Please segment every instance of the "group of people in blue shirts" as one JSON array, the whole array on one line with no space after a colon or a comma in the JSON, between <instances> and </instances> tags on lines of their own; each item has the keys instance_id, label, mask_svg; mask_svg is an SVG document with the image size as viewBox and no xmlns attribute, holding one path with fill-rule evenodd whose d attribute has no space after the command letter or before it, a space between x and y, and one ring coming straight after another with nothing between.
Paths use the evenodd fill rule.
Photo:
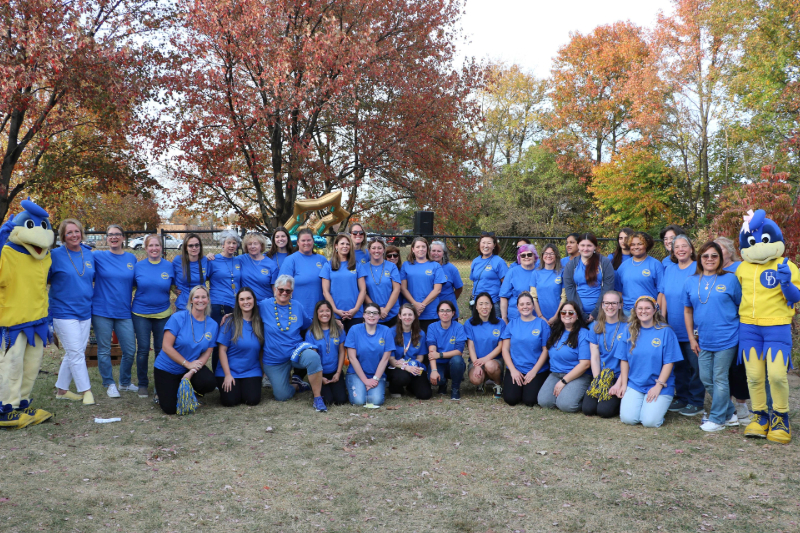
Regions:
<instances>
[{"instance_id":1,"label":"group of people in blue shirts","mask_svg":"<svg viewBox=\"0 0 800 533\"><path fill-rule=\"evenodd\" d=\"M144 239L145 260L123 250L124 232L115 224L107 229L108 250L92 252L81 244L84 230L77 220L67 219L59 227L64 245L53 251L50 298L54 329L66 351L57 382L57 398L94 403L83 355L91 323L97 340L99 369L108 397L119 397L125 390L149 397L149 350L153 346L155 394L165 413L179 412L179 387L186 378L199 396L218 388L222 405L259 404L263 386L271 386L274 399L282 401L311 390L315 410L346 403L375 407L384 404L387 386L391 395L430 399L435 392L459 400L464 377L481 390L493 387L495 396L510 404L539 405L658 427L669 409L691 417L702 412L705 392L712 394L713 404L702 429L718 431L741 417L747 387L721 386L723 371L735 376L736 320L741 289L730 271L735 251L728 240L706 243L698 255L680 227L670 226L661 237L670 255L662 262L648 255L655 242L648 234L623 228L615 252L604 257L593 234L570 234L564 259L555 243L538 250L524 239L517 243L517 261L508 266L500 256L495 234L483 233L470 268L470 315L460 322L458 300L465 285L443 242L414 237L405 261L380 238L369 240L359 223L334 238L331 259L315 252L312 232L300 230L296 250L286 229L278 228L271 236L272 247L261 234L223 235L221 253L204 255L201 237L189 234L179 256L171 262L163 260L160 239L153 234ZM116 385L109 356L112 333L116 333L123 355ZM135 352L137 384L131 382ZM177 311L170 311L173 292ZM68 389L73 380L78 394Z\"/></svg>"}]
</instances>

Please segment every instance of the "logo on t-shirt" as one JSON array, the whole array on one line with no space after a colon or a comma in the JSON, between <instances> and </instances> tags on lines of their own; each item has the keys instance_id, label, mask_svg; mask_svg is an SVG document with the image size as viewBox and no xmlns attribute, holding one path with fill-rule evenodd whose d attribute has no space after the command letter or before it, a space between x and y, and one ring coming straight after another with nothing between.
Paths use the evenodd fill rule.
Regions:
<instances>
[{"instance_id":1,"label":"logo on t-shirt","mask_svg":"<svg viewBox=\"0 0 800 533\"><path fill-rule=\"evenodd\" d=\"M359 261L363 264L367 264L365 263L367 262L365 258L363 258Z\"/></svg>"},{"instance_id":2,"label":"logo on t-shirt","mask_svg":"<svg viewBox=\"0 0 800 533\"><path fill-rule=\"evenodd\" d=\"M161 274L161 278L164 279L168 279L169 277L169 276L166 272L162 272Z\"/></svg>"},{"instance_id":3,"label":"logo on t-shirt","mask_svg":"<svg viewBox=\"0 0 800 533\"><path fill-rule=\"evenodd\" d=\"M724 285L717 285L716 287L716 291L721 293L725 292L726 288L726 286Z\"/></svg>"},{"instance_id":4,"label":"logo on t-shirt","mask_svg":"<svg viewBox=\"0 0 800 533\"><path fill-rule=\"evenodd\" d=\"M385 271L384 274L385 277L389 277L390 276L390 272L389 271Z\"/></svg>"},{"instance_id":5,"label":"logo on t-shirt","mask_svg":"<svg viewBox=\"0 0 800 533\"><path fill-rule=\"evenodd\" d=\"M210 340L212 339L212 335L211 332L206 332L204 335L204 336L206 340Z\"/></svg>"},{"instance_id":6,"label":"logo on t-shirt","mask_svg":"<svg viewBox=\"0 0 800 533\"><path fill-rule=\"evenodd\" d=\"M777 271L775 270L767 270L762 273L760 277L760 281L763 286L767 288L774 288L778 286Z\"/></svg>"},{"instance_id":7,"label":"logo on t-shirt","mask_svg":"<svg viewBox=\"0 0 800 533\"><path fill-rule=\"evenodd\" d=\"M649 269L646 269L642 270L642 275L646 277L648 277L652 274L651 273Z\"/></svg>"},{"instance_id":8,"label":"logo on t-shirt","mask_svg":"<svg viewBox=\"0 0 800 533\"><path fill-rule=\"evenodd\" d=\"M499 337L500 335L500 331L499 329L495 329L492 331L492 335L496 337Z\"/></svg>"},{"instance_id":9,"label":"logo on t-shirt","mask_svg":"<svg viewBox=\"0 0 800 533\"><path fill-rule=\"evenodd\" d=\"M453 345L455 345L456 341L456 337L454 336L450 338L449 343Z\"/></svg>"},{"instance_id":10,"label":"logo on t-shirt","mask_svg":"<svg viewBox=\"0 0 800 533\"><path fill-rule=\"evenodd\" d=\"M322 264L321 262L317 262L316 265L317 268L322 268Z\"/></svg>"},{"instance_id":11,"label":"logo on t-shirt","mask_svg":"<svg viewBox=\"0 0 800 533\"><path fill-rule=\"evenodd\" d=\"M339 343L340 342L338 337L333 337L332 340L334 344L334 345L338 345Z\"/></svg>"},{"instance_id":12,"label":"logo on t-shirt","mask_svg":"<svg viewBox=\"0 0 800 533\"><path fill-rule=\"evenodd\" d=\"M127 267L129 270L133 270L134 269L134 265L131 263L127 263Z\"/></svg>"},{"instance_id":13,"label":"logo on t-shirt","mask_svg":"<svg viewBox=\"0 0 800 533\"><path fill-rule=\"evenodd\" d=\"M289 315L289 322L296 322L298 319L296 315Z\"/></svg>"},{"instance_id":14,"label":"logo on t-shirt","mask_svg":"<svg viewBox=\"0 0 800 533\"><path fill-rule=\"evenodd\" d=\"M240 265L236 264L235 267L236 270L240 270L241 269Z\"/></svg>"},{"instance_id":15,"label":"logo on t-shirt","mask_svg":"<svg viewBox=\"0 0 800 533\"><path fill-rule=\"evenodd\" d=\"M486 271L490 271L492 270L492 266L491 265L487 265L485 268Z\"/></svg>"},{"instance_id":16,"label":"logo on t-shirt","mask_svg":"<svg viewBox=\"0 0 800 533\"><path fill-rule=\"evenodd\" d=\"M88 268L92 268L92 265L90 261L86 261L85 264L86 267Z\"/></svg>"},{"instance_id":17,"label":"logo on t-shirt","mask_svg":"<svg viewBox=\"0 0 800 533\"><path fill-rule=\"evenodd\" d=\"M539 336L541 332L542 331L538 329L534 329L533 331L532 329L532 335L535 336Z\"/></svg>"},{"instance_id":18,"label":"logo on t-shirt","mask_svg":"<svg viewBox=\"0 0 800 533\"><path fill-rule=\"evenodd\" d=\"M562 278L560 277L556 277L555 279L555 283L558 284L562 283Z\"/></svg>"},{"instance_id":19,"label":"logo on t-shirt","mask_svg":"<svg viewBox=\"0 0 800 533\"><path fill-rule=\"evenodd\" d=\"M651 345L654 347L658 347L661 345L661 341L659 338L655 338L651 341Z\"/></svg>"},{"instance_id":20,"label":"logo on t-shirt","mask_svg":"<svg viewBox=\"0 0 800 533\"><path fill-rule=\"evenodd\" d=\"M382 338L380 338L378 342L380 343L378 344L382 346L385 345L385 340Z\"/></svg>"},{"instance_id":21,"label":"logo on t-shirt","mask_svg":"<svg viewBox=\"0 0 800 533\"><path fill-rule=\"evenodd\" d=\"M432 275L432 270L428 269L429 270L425 270L425 274L429 276Z\"/></svg>"},{"instance_id":22,"label":"logo on t-shirt","mask_svg":"<svg viewBox=\"0 0 800 533\"><path fill-rule=\"evenodd\" d=\"M449 280L448 279L448 277L446 274L444 277L445 281Z\"/></svg>"},{"instance_id":23,"label":"logo on t-shirt","mask_svg":"<svg viewBox=\"0 0 800 533\"><path fill-rule=\"evenodd\" d=\"M269 269L264 268L260 270L263 275L269 275Z\"/></svg>"}]
</instances>

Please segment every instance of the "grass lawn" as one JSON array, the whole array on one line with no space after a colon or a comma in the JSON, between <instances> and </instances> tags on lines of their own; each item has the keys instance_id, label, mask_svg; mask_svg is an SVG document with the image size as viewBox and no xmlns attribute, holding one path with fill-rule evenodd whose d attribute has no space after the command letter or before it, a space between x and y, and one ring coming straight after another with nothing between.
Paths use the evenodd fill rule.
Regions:
<instances>
[{"instance_id":1,"label":"grass lawn","mask_svg":"<svg viewBox=\"0 0 800 533\"><path fill-rule=\"evenodd\" d=\"M784 532L800 530L800 447L773 445L743 438L741 427L707 435L698 429L699 419L670 414L660 430L624 426L617 420L604 420L534 408L510 407L465 385L460 403L438 398L425 402L392 398L379 411L345 406L322 414L312 411L309 393L282 404L267 398L257 407L221 408L215 391L195 415L166 417L154 403L126 392L121 399L109 399L103 391L96 368L90 369L97 406L54 401L54 384L61 355L49 347L35 391L36 405L56 413L55 420L19 431L2 432L4 470L0 492L0 527L4 532L53 531L333 531L474 532L526 531L665 532L688 531ZM799 423L800 383L791 375L793 421ZM94 417L122 417L121 423L95 424Z\"/></svg>"}]
</instances>

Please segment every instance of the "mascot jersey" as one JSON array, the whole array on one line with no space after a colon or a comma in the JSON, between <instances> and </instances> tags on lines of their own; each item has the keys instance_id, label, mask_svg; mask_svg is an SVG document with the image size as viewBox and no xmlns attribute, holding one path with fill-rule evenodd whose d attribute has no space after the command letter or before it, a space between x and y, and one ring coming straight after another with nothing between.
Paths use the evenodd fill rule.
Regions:
<instances>
[{"instance_id":1,"label":"mascot jersey","mask_svg":"<svg viewBox=\"0 0 800 533\"><path fill-rule=\"evenodd\" d=\"M736 274L742 286L742 298L740 306L740 323L762 326L790 325L795 313L793 307L788 306L778 278L778 266L785 263L790 272L790 281L793 286L800 287L800 272L795 264L781 257L770 260L764 264L757 264L742 262L737 269Z\"/></svg>"}]
</instances>

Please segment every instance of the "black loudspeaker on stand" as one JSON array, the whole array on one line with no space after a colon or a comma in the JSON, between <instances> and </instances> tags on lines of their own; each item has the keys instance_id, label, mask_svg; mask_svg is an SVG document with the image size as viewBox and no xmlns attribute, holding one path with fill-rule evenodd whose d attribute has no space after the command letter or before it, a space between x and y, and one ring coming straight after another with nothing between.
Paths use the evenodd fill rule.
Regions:
<instances>
[{"instance_id":1,"label":"black loudspeaker on stand","mask_svg":"<svg viewBox=\"0 0 800 533\"><path fill-rule=\"evenodd\" d=\"M425 235L429 236L434 234L434 212L430 211L416 211L414 218L414 235Z\"/></svg>"}]
</instances>

